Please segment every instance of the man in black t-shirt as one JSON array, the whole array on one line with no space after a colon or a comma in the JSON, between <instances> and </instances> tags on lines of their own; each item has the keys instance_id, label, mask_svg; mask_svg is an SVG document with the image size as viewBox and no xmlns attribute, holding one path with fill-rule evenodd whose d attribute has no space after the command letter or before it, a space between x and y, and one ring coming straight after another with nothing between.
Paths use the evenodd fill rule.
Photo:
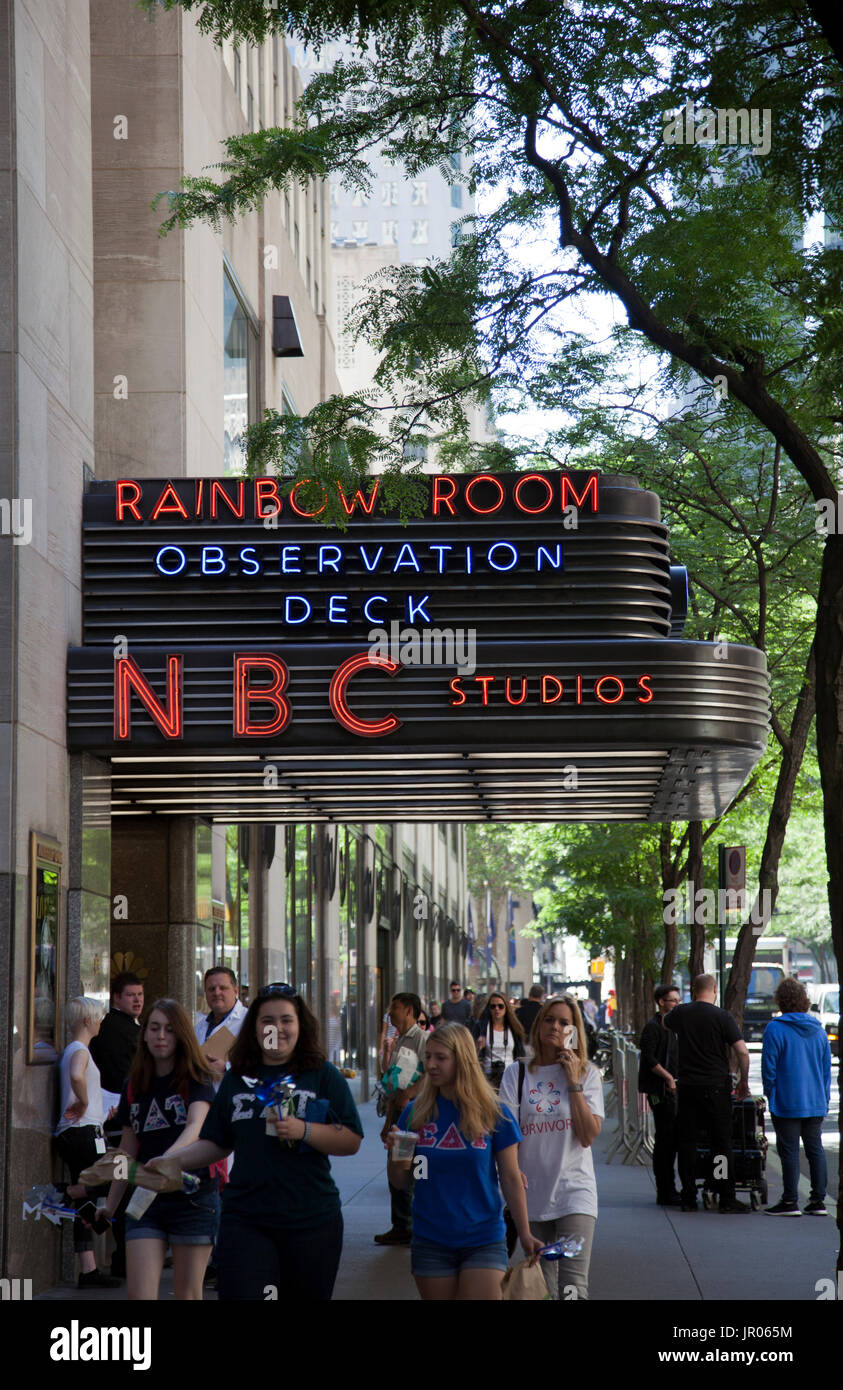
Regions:
<instances>
[{"instance_id":1,"label":"man in black t-shirt","mask_svg":"<svg viewBox=\"0 0 843 1390\"><path fill-rule=\"evenodd\" d=\"M675 1007L664 1019L665 1027L677 1035L678 1043L678 1109L677 1132L678 1163L683 1211L696 1211L696 1153L699 1130L705 1128L709 1131L715 1188L719 1190L720 1212L730 1214L749 1212L750 1206L735 1199L734 1166L732 1150L732 1111L729 1049L733 1048L738 1058L740 1078L735 1094L738 1101L748 1097L749 1054L735 1019L726 1010L716 1007L716 982L713 976L705 974L696 977L692 986L692 1003Z\"/></svg>"},{"instance_id":2,"label":"man in black t-shirt","mask_svg":"<svg viewBox=\"0 0 843 1390\"><path fill-rule=\"evenodd\" d=\"M679 987L673 984L660 984L653 990L658 1012L645 1026L639 1040L640 1055L638 1091L647 1095L654 1122L653 1170L656 1183L657 1203L663 1206L679 1206L681 1199L675 1185L677 1094L676 1082L678 1043L676 1035L665 1027L666 1018L680 1002Z\"/></svg>"}]
</instances>

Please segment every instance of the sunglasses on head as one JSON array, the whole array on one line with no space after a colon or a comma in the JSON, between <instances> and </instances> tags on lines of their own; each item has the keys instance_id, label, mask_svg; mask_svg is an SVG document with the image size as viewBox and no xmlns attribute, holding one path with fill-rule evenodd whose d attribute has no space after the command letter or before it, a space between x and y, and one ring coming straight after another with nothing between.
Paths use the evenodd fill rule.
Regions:
<instances>
[{"instance_id":1,"label":"sunglasses on head","mask_svg":"<svg viewBox=\"0 0 843 1390\"><path fill-rule=\"evenodd\" d=\"M261 1000L274 997L289 999L296 997L297 990L286 982L275 982L262 987L259 991L257 996L258 1000Z\"/></svg>"}]
</instances>

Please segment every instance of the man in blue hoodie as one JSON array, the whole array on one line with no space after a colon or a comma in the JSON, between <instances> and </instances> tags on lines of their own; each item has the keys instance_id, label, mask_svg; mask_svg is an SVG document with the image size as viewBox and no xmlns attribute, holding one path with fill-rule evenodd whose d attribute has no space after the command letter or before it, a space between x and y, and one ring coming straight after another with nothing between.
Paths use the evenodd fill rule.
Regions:
<instances>
[{"instance_id":1,"label":"man in blue hoodie","mask_svg":"<svg viewBox=\"0 0 843 1390\"><path fill-rule=\"evenodd\" d=\"M802 1216L798 1204L799 1142L801 1137L809 1165L811 1181L810 1199L804 1210L807 1215L826 1216L827 1165L821 1137L822 1123L830 1105L831 1057L827 1035L818 1017L810 1013L807 992L798 980L786 977L778 986L775 997L776 1006L782 1013L765 1028L762 1052L762 1077L777 1138L777 1151L782 1164L784 1191L780 1201L765 1209L769 1215Z\"/></svg>"}]
</instances>

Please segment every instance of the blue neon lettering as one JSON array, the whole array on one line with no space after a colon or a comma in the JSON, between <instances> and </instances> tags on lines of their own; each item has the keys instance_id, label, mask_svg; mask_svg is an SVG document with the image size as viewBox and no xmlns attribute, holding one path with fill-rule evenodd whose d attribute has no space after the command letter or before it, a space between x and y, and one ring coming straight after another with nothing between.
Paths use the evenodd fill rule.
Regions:
<instances>
[{"instance_id":1,"label":"blue neon lettering","mask_svg":"<svg viewBox=\"0 0 843 1390\"><path fill-rule=\"evenodd\" d=\"M432 544L428 547L431 551L438 552L439 556L438 573L443 573L445 568L444 559L444 552L452 550L453 546L445 544Z\"/></svg>"},{"instance_id":2,"label":"blue neon lettering","mask_svg":"<svg viewBox=\"0 0 843 1390\"><path fill-rule=\"evenodd\" d=\"M495 570L502 571L506 571L512 569L518 562L519 557L518 552L514 546L509 543L503 542L492 544L487 553L487 558L488 562ZM501 549L505 549L509 551L512 557L510 564L497 564L492 557L494 552Z\"/></svg>"},{"instance_id":3,"label":"blue neon lettering","mask_svg":"<svg viewBox=\"0 0 843 1390\"><path fill-rule=\"evenodd\" d=\"M203 546L201 553L201 568L203 574L221 574L226 572L228 567L222 548L218 546Z\"/></svg>"},{"instance_id":4,"label":"blue neon lettering","mask_svg":"<svg viewBox=\"0 0 843 1390\"><path fill-rule=\"evenodd\" d=\"M301 548L299 545L284 545L281 549L280 567L282 573L286 574L291 573L301 573L301 569L298 562Z\"/></svg>"},{"instance_id":5,"label":"blue neon lettering","mask_svg":"<svg viewBox=\"0 0 843 1390\"><path fill-rule=\"evenodd\" d=\"M361 545L358 548L362 559L365 566L369 572L373 572L378 566L383 553L383 546L379 546L373 562L370 565L365 546Z\"/></svg>"},{"instance_id":6,"label":"blue neon lettering","mask_svg":"<svg viewBox=\"0 0 843 1390\"><path fill-rule=\"evenodd\" d=\"M299 624L308 620L312 612L312 607L309 601L306 597L299 595L289 595L285 598L284 621L288 624ZM291 603L299 603L304 605L305 611L302 616L296 618L291 615Z\"/></svg>"},{"instance_id":7,"label":"blue neon lettering","mask_svg":"<svg viewBox=\"0 0 843 1390\"><path fill-rule=\"evenodd\" d=\"M363 604L363 614L368 622L376 624L380 623L382 619L370 613L370 606L372 602L382 602L388 604L389 600L386 596L376 594L369 597Z\"/></svg>"},{"instance_id":8,"label":"blue neon lettering","mask_svg":"<svg viewBox=\"0 0 843 1390\"><path fill-rule=\"evenodd\" d=\"M333 545L320 545L319 549L318 564L318 568L320 575L328 567L338 574L340 573L340 565L342 558L342 552L339 546ZM329 552L333 552L333 559L330 555Z\"/></svg>"},{"instance_id":9,"label":"blue neon lettering","mask_svg":"<svg viewBox=\"0 0 843 1390\"><path fill-rule=\"evenodd\" d=\"M466 546L466 574L472 574L472 551L470 546Z\"/></svg>"},{"instance_id":10,"label":"blue neon lettering","mask_svg":"<svg viewBox=\"0 0 843 1390\"><path fill-rule=\"evenodd\" d=\"M347 624L349 620L347 609L348 595L344 594L333 594L329 596L327 614L328 621L334 623L342 623Z\"/></svg>"},{"instance_id":11,"label":"blue neon lettering","mask_svg":"<svg viewBox=\"0 0 843 1390\"><path fill-rule=\"evenodd\" d=\"M181 548L174 545L168 545L158 550L155 559L155 564L157 569L163 574L168 576L180 574L186 566L186 557L185 553ZM172 552L180 557L180 563L177 569L167 569L162 562L162 557L169 552Z\"/></svg>"},{"instance_id":12,"label":"blue neon lettering","mask_svg":"<svg viewBox=\"0 0 843 1390\"><path fill-rule=\"evenodd\" d=\"M413 567L417 572L421 572L421 567L415 554L410 544L405 542L400 550L393 566L393 573L402 567ZM406 560L402 558L407 551L410 558Z\"/></svg>"},{"instance_id":13,"label":"blue neon lettering","mask_svg":"<svg viewBox=\"0 0 843 1390\"><path fill-rule=\"evenodd\" d=\"M415 623L417 615L421 615L423 621L429 624L432 620L425 607L430 598L430 594L425 594L419 600L414 600L413 595L408 595L406 603L407 622L411 625Z\"/></svg>"},{"instance_id":14,"label":"blue neon lettering","mask_svg":"<svg viewBox=\"0 0 843 1390\"><path fill-rule=\"evenodd\" d=\"M543 556L551 566L556 569L563 569L563 557L561 544L557 544L556 549L556 558L554 560L549 551L545 546L539 545L537 549L536 565L537 571L541 570Z\"/></svg>"},{"instance_id":15,"label":"blue neon lettering","mask_svg":"<svg viewBox=\"0 0 843 1390\"><path fill-rule=\"evenodd\" d=\"M249 546L241 549L240 553L241 571L244 575L251 575L260 573L260 562L258 561L254 547ZM245 568L248 564L252 568Z\"/></svg>"}]
</instances>

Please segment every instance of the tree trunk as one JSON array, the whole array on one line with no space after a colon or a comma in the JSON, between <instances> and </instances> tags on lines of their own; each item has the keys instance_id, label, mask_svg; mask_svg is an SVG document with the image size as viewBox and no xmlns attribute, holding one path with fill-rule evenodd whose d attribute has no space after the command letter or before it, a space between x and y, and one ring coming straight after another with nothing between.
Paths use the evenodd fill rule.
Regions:
<instances>
[{"instance_id":1,"label":"tree trunk","mask_svg":"<svg viewBox=\"0 0 843 1390\"><path fill-rule=\"evenodd\" d=\"M689 822L689 844L687 870L691 896L691 919L689 925L690 944L689 957L689 974L692 987L695 977L704 972L705 933L705 921L699 922L695 919L697 915L694 905L695 893L704 887L702 823L698 821Z\"/></svg>"},{"instance_id":2,"label":"tree trunk","mask_svg":"<svg viewBox=\"0 0 843 1390\"><path fill-rule=\"evenodd\" d=\"M817 746L824 801L825 838L829 881L828 889L832 937L839 979L843 979L843 535L829 535L825 542L819 595L816 641L817 679L816 698L817 720ZM843 1205L838 1201L837 1218L840 1239L836 1269L843 1270ZM838 1127L843 1145L843 1107L839 1108Z\"/></svg>"},{"instance_id":3,"label":"tree trunk","mask_svg":"<svg viewBox=\"0 0 843 1390\"><path fill-rule=\"evenodd\" d=\"M723 1000L723 1007L731 1012L741 1028L752 965L758 940L771 916L779 892L778 869L785 839L796 779L802 762L815 708L816 672L815 650L813 645L807 663L804 681L795 708L789 737L783 748L778 778L770 813L759 873L759 889L749 919L741 925ZM765 903L764 894L769 895Z\"/></svg>"},{"instance_id":4,"label":"tree trunk","mask_svg":"<svg viewBox=\"0 0 843 1390\"><path fill-rule=\"evenodd\" d=\"M675 918L676 914L665 911L663 915L664 933L664 952L661 969L660 984L671 984L673 980L678 952L678 930ZM660 828L660 841L659 846L663 895L678 887L678 870L671 853L672 843L672 823L663 823Z\"/></svg>"}]
</instances>

